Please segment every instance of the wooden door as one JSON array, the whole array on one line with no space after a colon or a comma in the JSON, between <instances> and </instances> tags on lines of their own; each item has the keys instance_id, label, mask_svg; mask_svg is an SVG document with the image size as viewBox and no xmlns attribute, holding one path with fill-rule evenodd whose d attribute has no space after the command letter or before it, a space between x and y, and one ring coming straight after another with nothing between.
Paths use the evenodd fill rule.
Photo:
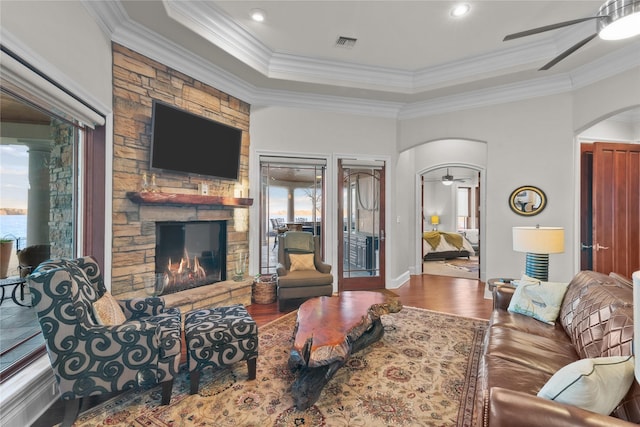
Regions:
<instances>
[{"instance_id":1,"label":"wooden door","mask_svg":"<svg viewBox=\"0 0 640 427\"><path fill-rule=\"evenodd\" d=\"M350 161L339 160L338 174L341 185L338 195L338 287L338 291L357 290L369 290L385 288L385 172L384 162Z\"/></svg>"},{"instance_id":2,"label":"wooden door","mask_svg":"<svg viewBox=\"0 0 640 427\"><path fill-rule=\"evenodd\" d=\"M630 278L633 271L640 270L640 144L595 143L593 161L593 270L605 273L615 272Z\"/></svg>"},{"instance_id":3,"label":"wooden door","mask_svg":"<svg viewBox=\"0 0 640 427\"><path fill-rule=\"evenodd\" d=\"M580 171L580 216L581 220L580 229L580 270L593 270L593 205L593 144L581 144Z\"/></svg>"}]
</instances>

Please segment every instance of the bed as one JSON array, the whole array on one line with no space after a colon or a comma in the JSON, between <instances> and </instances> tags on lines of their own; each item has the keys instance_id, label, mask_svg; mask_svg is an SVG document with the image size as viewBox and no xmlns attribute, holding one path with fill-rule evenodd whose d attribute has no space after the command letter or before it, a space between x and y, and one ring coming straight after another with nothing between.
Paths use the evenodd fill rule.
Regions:
<instances>
[{"instance_id":1,"label":"bed","mask_svg":"<svg viewBox=\"0 0 640 427\"><path fill-rule=\"evenodd\" d=\"M435 260L452 259L460 257L469 257L475 255L475 251L468 239L462 233L452 232L429 231L423 233L423 257L424 261Z\"/></svg>"}]
</instances>

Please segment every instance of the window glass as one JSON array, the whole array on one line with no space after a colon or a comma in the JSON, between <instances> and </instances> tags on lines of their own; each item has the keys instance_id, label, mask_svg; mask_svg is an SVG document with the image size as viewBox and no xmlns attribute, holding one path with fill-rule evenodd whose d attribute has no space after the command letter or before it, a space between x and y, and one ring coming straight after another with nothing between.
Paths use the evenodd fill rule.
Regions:
<instances>
[{"instance_id":1,"label":"window glass","mask_svg":"<svg viewBox=\"0 0 640 427\"><path fill-rule=\"evenodd\" d=\"M2 279L11 283L25 277L39 263L50 257L75 257L77 214L78 141L82 130L64 120L54 117L7 93L2 92L1 117L2 135L0 147L0 237L11 242L11 249L3 260L7 264L1 266ZM29 309L30 301L28 286L17 283L5 286L5 298L0 305L0 366L3 380L10 373L21 367L36 352L41 350L44 344L35 311Z\"/></svg>"}]
</instances>

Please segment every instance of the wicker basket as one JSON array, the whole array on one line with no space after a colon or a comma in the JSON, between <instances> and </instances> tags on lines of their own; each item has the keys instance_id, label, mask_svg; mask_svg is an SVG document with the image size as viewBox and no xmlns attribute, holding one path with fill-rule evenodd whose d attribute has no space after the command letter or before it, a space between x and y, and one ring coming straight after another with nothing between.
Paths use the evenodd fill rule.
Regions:
<instances>
[{"instance_id":1,"label":"wicker basket","mask_svg":"<svg viewBox=\"0 0 640 427\"><path fill-rule=\"evenodd\" d=\"M257 277L252 286L252 290L253 302L257 304L268 304L272 303L276 301L276 280L277 280L275 275L261 275Z\"/></svg>"}]
</instances>

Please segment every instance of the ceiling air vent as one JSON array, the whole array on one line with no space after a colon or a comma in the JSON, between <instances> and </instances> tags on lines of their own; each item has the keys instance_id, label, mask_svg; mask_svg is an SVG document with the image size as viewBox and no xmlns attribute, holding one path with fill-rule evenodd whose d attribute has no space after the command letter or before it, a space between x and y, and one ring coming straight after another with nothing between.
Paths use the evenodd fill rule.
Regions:
<instances>
[{"instance_id":1,"label":"ceiling air vent","mask_svg":"<svg viewBox=\"0 0 640 427\"><path fill-rule=\"evenodd\" d=\"M357 40L356 38L347 37L343 36L339 36L336 42L336 46L338 47L347 48L352 48L355 44Z\"/></svg>"}]
</instances>

